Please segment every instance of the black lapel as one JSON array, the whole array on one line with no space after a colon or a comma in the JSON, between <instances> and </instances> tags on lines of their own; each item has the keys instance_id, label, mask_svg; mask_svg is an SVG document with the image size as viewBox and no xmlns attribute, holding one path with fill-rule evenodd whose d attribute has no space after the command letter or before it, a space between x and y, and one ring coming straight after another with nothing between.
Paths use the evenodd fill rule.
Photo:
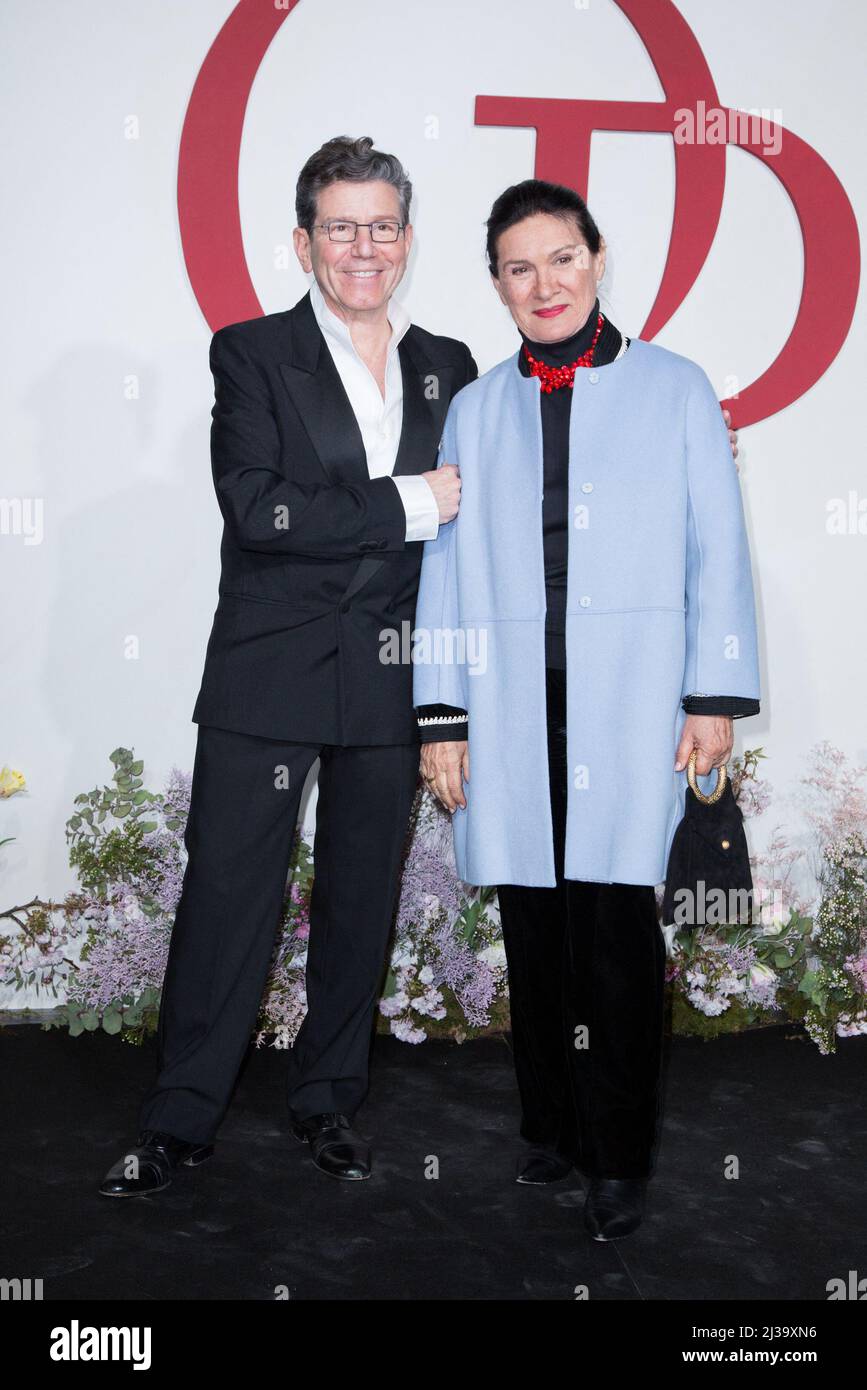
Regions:
<instances>
[{"instance_id":1,"label":"black lapel","mask_svg":"<svg viewBox=\"0 0 867 1390\"><path fill-rule=\"evenodd\" d=\"M423 473L436 467L438 447L448 406L453 390L453 366L438 366L425 355L418 343L414 328L410 326L398 347L401 365L403 386L403 411L400 441L393 474L402 475Z\"/></svg>"},{"instance_id":2,"label":"black lapel","mask_svg":"<svg viewBox=\"0 0 867 1390\"><path fill-rule=\"evenodd\" d=\"M363 439L346 392L315 317L308 292L288 314L292 326L290 354L279 366L285 383L325 471L332 483L366 481L369 477ZM401 434L393 475L420 474L435 468L443 424L453 389L453 366L436 364L424 354L411 325L398 345L403 387L403 406ZM344 599L357 593L384 565L384 560L367 555L361 559L344 594Z\"/></svg>"},{"instance_id":3,"label":"black lapel","mask_svg":"<svg viewBox=\"0 0 867 1390\"><path fill-rule=\"evenodd\" d=\"M279 364L281 373L306 431L329 479L333 483L366 481L369 477L362 436L349 400L315 317L308 292L291 311L291 355L288 360Z\"/></svg>"},{"instance_id":4,"label":"black lapel","mask_svg":"<svg viewBox=\"0 0 867 1390\"><path fill-rule=\"evenodd\" d=\"M292 327L290 351L286 361L280 363L280 372L328 478L335 483L367 480L369 476L361 432L339 375L316 320L308 292L289 314ZM393 474L420 474L435 467L443 423L453 389L454 367L439 365L422 351L413 326L409 328L398 346L403 386L403 409L401 435Z\"/></svg>"}]
</instances>

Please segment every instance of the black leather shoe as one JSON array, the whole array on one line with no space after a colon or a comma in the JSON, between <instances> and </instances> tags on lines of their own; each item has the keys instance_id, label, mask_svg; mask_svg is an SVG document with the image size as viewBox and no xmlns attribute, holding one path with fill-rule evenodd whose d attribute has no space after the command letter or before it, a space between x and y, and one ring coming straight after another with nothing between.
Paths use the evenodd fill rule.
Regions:
<instances>
[{"instance_id":1,"label":"black leather shoe","mask_svg":"<svg viewBox=\"0 0 867 1390\"><path fill-rule=\"evenodd\" d=\"M604 1241L621 1238L635 1230L641 1222L644 1212L647 1178L592 1178L584 1206L584 1227L595 1240Z\"/></svg>"},{"instance_id":2,"label":"black leather shoe","mask_svg":"<svg viewBox=\"0 0 867 1390\"><path fill-rule=\"evenodd\" d=\"M179 1165L196 1166L213 1154L215 1145L182 1140L166 1132L145 1130L138 1135L138 1145L125 1153L110 1169L99 1188L100 1194L112 1197L130 1197L161 1190L170 1185L175 1171Z\"/></svg>"},{"instance_id":3,"label":"black leather shoe","mask_svg":"<svg viewBox=\"0 0 867 1390\"><path fill-rule=\"evenodd\" d=\"M321 1171L332 1177L347 1180L362 1180L371 1177L371 1151L369 1145L351 1127L347 1116L337 1112L326 1112L301 1119L290 1112L290 1129L296 1139L310 1144L313 1162Z\"/></svg>"},{"instance_id":4,"label":"black leather shoe","mask_svg":"<svg viewBox=\"0 0 867 1390\"><path fill-rule=\"evenodd\" d=\"M555 1151L537 1146L531 1146L518 1158L516 1182L523 1184L541 1185L559 1181L568 1176L574 1166L571 1160Z\"/></svg>"}]
</instances>

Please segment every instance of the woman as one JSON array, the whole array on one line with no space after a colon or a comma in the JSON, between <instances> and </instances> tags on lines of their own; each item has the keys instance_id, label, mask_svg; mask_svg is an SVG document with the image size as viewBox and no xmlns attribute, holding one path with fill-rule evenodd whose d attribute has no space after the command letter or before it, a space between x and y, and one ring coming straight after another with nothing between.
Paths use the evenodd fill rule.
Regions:
<instances>
[{"instance_id":1,"label":"woman","mask_svg":"<svg viewBox=\"0 0 867 1390\"><path fill-rule=\"evenodd\" d=\"M605 268L605 244L583 200L570 188L530 179L499 196L488 219L487 254L493 283L523 338L518 352L457 394L447 414L439 460L459 467L462 489L459 515L425 545L415 629L429 638L416 651L414 682L425 780L452 815L458 873L468 883L497 883L509 978L513 1047L527 1149L519 1161L518 1182L555 1182L577 1165L590 1178L584 1224L594 1239L617 1239L640 1224L658 1134L665 950L653 886L663 881L675 828L683 815L686 762L695 746L697 774L706 777L731 755L733 718L758 712L759 689L754 599L740 491L719 406L705 373L691 361L638 339L627 340L599 310L597 287Z\"/></svg>"}]
</instances>

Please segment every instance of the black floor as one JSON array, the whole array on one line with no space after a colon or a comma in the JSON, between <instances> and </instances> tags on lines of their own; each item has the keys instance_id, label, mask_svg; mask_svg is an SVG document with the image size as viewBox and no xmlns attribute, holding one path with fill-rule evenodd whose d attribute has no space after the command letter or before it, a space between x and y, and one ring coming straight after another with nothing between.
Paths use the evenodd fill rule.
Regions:
<instances>
[{"instance_id":1,"label":"black floor","mask_svg":"<svg viewBox=\"0 0 867 1390\"><path fill-rule=\"evenodd\" d=\"M109 1201L95 1191L106 1169L134 1140L137 1103L152 1077L156 1046L132 1047L98 1032L73 1039L63 1032L16 1024L0 1031L3 1276L43 1278L44 1299L273 1299L281 1285L292 1299L574 1300L579 1285L598 1300L773 1299L826 1301L828 1280L867 1273L867 1038L841 1039L837 1056L824 1058L799 1030L783 1027L707 1043L675 1039L668 1053L664 1134L643 1227L617 1245L591 1242L582 1230L583 1184L578 1175L545 1189L519 1186L512 1181L517 1141L517 1103L507 1038L410 1046L385 1037L376 1040L371 1093L356 1125L374 1141L374 1175L364 1183L341 1183L320 1174L287 1130L283 1089L285 1055L271 1048L251 1051L213 1157L153 1197ZM737 1181L724 1176L729 1155L740 1162ZM438 1161L439 1178L425 1177L433 1159Z\"/></svg>"}]
</instances>

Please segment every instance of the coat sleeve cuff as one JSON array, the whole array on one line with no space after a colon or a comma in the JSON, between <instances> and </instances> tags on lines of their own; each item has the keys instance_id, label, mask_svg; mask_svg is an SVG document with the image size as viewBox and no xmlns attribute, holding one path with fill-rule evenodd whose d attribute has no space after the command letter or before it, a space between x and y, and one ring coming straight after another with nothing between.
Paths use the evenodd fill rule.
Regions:
<instances>
[{"instance_id":1,"label":"coat sleeve cuff","mask_svg":"<svg viewBox=\"0 0 867 1390\"><path fill-rule=\"evenodd\" d=\"M754 698L730 696L692 695L683 698L682 705L685 712L690 714L738 718L758 714L760 710L760 702Z\"/></svg>"},{"instance_id":2,"label":"coat sleeve cuff","mask_svg":"<svg viewBox=\"0 0 867 1390\"><path fill-rule=\"evenodd\" d=\"M468 736L468 715L466 710L443 704L435 704L416 707L416 712L420 741L424 743L438 741L465 741Z\"/></svg>"}]
</instances>

